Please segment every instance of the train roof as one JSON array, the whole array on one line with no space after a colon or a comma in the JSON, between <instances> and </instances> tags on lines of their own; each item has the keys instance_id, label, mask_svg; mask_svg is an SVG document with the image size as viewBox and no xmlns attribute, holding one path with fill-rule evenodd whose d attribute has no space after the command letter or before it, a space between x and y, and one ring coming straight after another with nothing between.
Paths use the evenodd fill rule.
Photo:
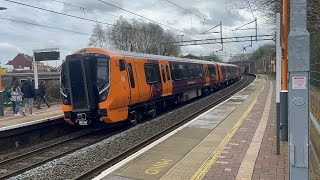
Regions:
<instances>
[{"instance_id":1,"label":"train roof","mask_svg":"<svg viewBox=\"0 0 320 180\"><path fill-rule=\"evenodd\" d=\"M118 50L114 50L99 48L85 48L74 53L76 54L84 52L90 53L94 52L108 54L106 55L113 56L123 56L132 57L149 59L158 60L164 60L173 61L197 63L213 64L217 64L231 66L236 66L236 65L224 63L220 63L212 61L207 61L195 59L190 59L177 57L165 56L149 54L140 53L136 52L124 51Z\"/></svg>"}]
</instances>

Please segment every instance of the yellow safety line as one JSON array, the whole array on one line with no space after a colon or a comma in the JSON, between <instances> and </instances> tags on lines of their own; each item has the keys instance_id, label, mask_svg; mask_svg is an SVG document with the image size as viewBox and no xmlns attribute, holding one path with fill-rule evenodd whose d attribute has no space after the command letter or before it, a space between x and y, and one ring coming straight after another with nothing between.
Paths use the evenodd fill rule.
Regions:
<instances>
[{"instance_id":1,"label":"yellow safety line","mask_svg":"<svg viewBox=\"0 0 320 180\"><path fill-rule=\"evenodd\" d=\"M5 109L4 112L5 113L11 109L10 107L9 107Z\"/></svg>"},{"instance_id":2,"label":"yellow safety line","mask_svg":"<svg viewBox=\"0 0 320 180\"><path fill-rule=\"evenodd\" d=\"M194 180L198 180L202 179L205 175L210 169L216 161L220 155L224 148L230 141L234 135L240 127L245 120L248 115L256 103L259 95L263 90L264 88L264 84L258 94L254 100L243 114L235 125L229 131L225 137L214 150L209 157L196 172L192 177L191 179Z\"/></svg>"}]
</instances>

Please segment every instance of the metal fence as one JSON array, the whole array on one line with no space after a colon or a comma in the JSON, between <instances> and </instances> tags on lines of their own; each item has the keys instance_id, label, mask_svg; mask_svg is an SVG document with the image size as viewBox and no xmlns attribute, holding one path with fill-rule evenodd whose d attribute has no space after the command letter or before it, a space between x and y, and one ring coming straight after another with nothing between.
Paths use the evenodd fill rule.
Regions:
<instances>
[{"instance_id":1,"label":"metal fence","mask_svg":"<svg viewBox=\"0 0 320 180\"><path fill-rule=\"evenodd\" d=\"M319 30L315 33L311 34L311 41L310 66L310 84L318 90L320 90L320 30Z\"/></svg>"},{"instance_id":2,"label":"metal fence","mask_svg":"<svg viewBox=\"0 0 320 180\"><path fill-rule=\"evenodd\" d=\"M319 29L316 33L312 33L311 35L310 48L310 86L311 84L310 93L310 112L311 110L310 119L310 131L311 129L310 136L313 146L312 144L312 148L315 153L313 154L319 158L311 158L311 164L318 164L318 162L314 159L319 159L320 161L320 31ZM315 177L320 176L319 171L320 173L320 166L314 166L314 171L311 172Z\"/></svg>"}]
</instances>

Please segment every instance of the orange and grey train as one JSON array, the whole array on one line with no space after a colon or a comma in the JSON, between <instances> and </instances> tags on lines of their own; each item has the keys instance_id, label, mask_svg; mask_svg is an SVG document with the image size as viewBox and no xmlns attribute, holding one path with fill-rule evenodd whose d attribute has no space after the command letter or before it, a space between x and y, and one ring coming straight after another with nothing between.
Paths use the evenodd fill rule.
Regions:
<instances>
[{"instance_id":1,"label":"orange and grey train","mask_svg":"<svg viewBox=\"0 0 320 180\"><path fill-rule=\"evenodd\" d=\"M62 108L66 122L72 125L87 125L102 122L108 123L125 122L130 122L134 123L144 116L149 116L154 117L159 109L167 106L175 102L175 104L212 93L216 89L218 89L238 80L241 76L240 67L234 65L221 63L155 55L145 54L123 51L116 51L98 48L86 48L75 52L71 55L67 56L65 61L62 65L61 78L61 86Z\"/></svg>"}]
</instances>

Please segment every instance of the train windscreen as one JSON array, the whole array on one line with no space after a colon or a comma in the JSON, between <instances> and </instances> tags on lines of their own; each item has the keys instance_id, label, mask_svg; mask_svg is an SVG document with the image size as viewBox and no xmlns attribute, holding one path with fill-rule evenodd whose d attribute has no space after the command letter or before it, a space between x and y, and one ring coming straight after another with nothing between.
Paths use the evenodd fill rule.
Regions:
<instances>
[{"instance_id":1,"label":"train windscreen","mask_svg":"<svg viewBox=\"0 0 320 180\"><path fill-rule=\"evenodd\" d=\"M101 93L107 89L109 85L109 60L105 58L97 58L97 78L96 83L97 81L97 86L99 93Z\"/></svg>"}]
</instances>

